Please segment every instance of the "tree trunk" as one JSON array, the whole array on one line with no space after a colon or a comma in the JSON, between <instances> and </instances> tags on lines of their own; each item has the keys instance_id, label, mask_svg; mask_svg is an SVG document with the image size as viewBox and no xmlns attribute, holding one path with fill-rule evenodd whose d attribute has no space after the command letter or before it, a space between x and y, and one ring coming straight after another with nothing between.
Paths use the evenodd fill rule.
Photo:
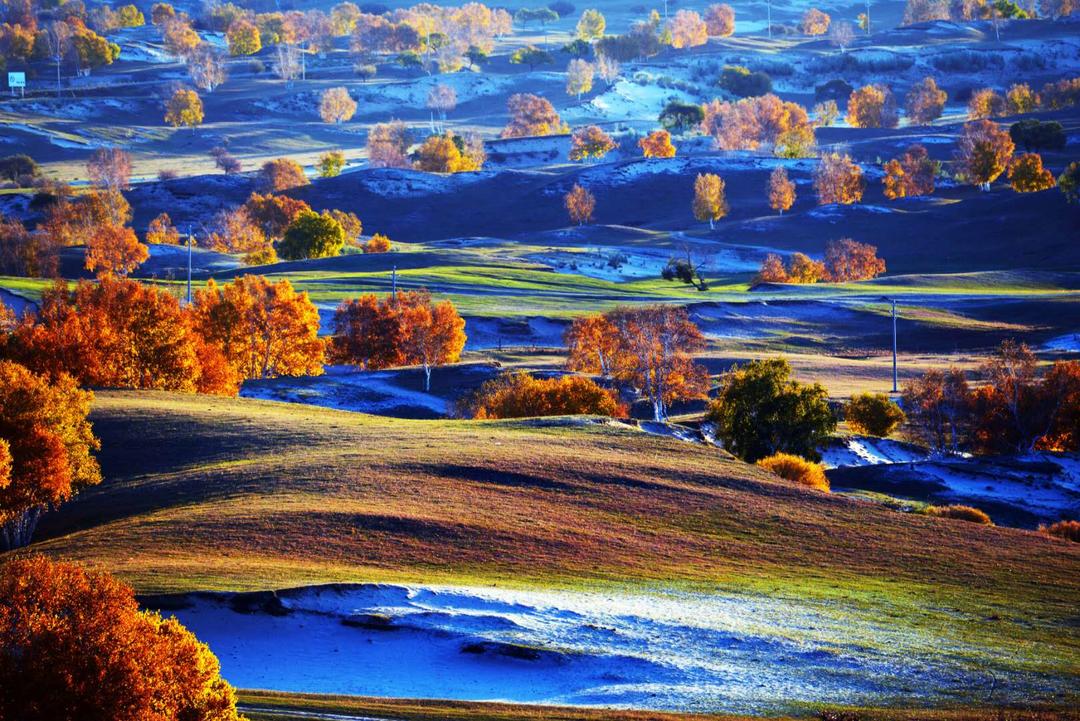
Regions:
<instances>
[{"instance_id":1,"label":"tree trunk","mask_svg":"<svg viewBox=\"0 0 1080 721\"><path fill-rule=\"evenodd\" d=\"M430 392L431 369L430 365L425 363L423 367L425 374L425 379L424 392Z\"/></svg>"},{"instance_id":2,"label":"tree trunk","mask_svg":"<svg viewBox=\"0 0 1080 721\"><path fill-rule=\"evenodd\" d=\"M8 551L28 546L43 511L43 507L35 507L25 511L18 516L0 525L0 551Z\"/></svg>"}]
</instances>

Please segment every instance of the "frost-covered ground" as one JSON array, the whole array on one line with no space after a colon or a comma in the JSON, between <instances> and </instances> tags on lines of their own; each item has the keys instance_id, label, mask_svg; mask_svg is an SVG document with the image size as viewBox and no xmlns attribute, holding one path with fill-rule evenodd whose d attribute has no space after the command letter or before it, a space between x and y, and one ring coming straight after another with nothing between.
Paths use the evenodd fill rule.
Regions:
<instances>
[{"instance_id":1,"label":"frost-covered ground","mask_svg":"<svg viewBox=\"0 0 1080 721\"><path fill-rule=\"evenodd\" d=\"M481 587L421 587L360 585L312 587L279 592L277 597L195 594L175 613L221 660L223 676L239 687L364 695L741 712L781 711L798 702L867 704L908 697L931 703L983 693L994 683L1015 698L1035 699L1046 695L1062 682L1010 670L1017 659L980 647L977 641L963 643L913 632L877 611L838 607L833 603L737 594L528 591ZM962 659L992 658L983 663Z\"/></svg>"}]
</instances>

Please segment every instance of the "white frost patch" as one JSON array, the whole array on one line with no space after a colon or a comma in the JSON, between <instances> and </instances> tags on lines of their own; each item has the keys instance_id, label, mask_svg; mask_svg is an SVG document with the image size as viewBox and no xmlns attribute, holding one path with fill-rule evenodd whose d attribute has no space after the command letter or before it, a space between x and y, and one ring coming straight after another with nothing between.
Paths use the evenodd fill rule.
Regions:
<instances>
[{"instance_id":1,"label":"white frost patch","mask_svg":"<svg viewBox=\"0 0 1080 721\"><path fill-rule=\"evenodd\" d=\"M888 697L918 697L923 704L985 687L991 680L977 664L963 659L986 652L975 637L968 641L925 636L908 630L877 610L810 600L743 594L706 594L673 592L569 592L472 587L337 585L281 591L275 599L196 593L175 615L218 655L224 677L239 687L304 692L706 711L764 713L803 703L869 704ZM996 681L1011 693L1038 696L1061 683L1009 670L1021 659L997 654ZM277 605L277 613L259 612L260 602Z\"/></svg>"},{"instance_id":2,"label":"white frost patch","mask_svg":"<svg viewBox=\"0 0 1080 721\"><path fill-rule=\"evenodd\" d=\"M436 416L450 415L451 409L449 401L418 389L405 388L397 384L398 371L359 371L349 366L327 366L323 376L288 377L246 382L240 392L241 397L315 405L329 408L374 414L388 414L407 408L415 408Z\"/></svg>"},{"instance_id":3,"label":"white frost patch","mask_svg":"<svg viewBox=\"0 0 1080 721\"><path fill-rule=\"evenodd\" d=\"M1043 346L1044 350L1053 351L1080 352L1080 332L1063 334L1046 342Z\"/></svg>"},{"instance_id":4,"label":"white frost patch","mask_svg":"<svg viewBox=\"0 0 1080 721\"><path fill-rule=\"evenodd\" d=\"M820 450L825 468L831 468L900 463L908 463L927 460L931 455L927 450L914 445L886 439L867 436L852 436L839 440Z\"/></svg>"},{"instance_id":5,"label":"white frost patch","mask_svg":"<svg viewBox=\"0 0 1080 721\"><path fill-rule=\"evenodd\" d=\"M681 90L666 88L650 84L645 85L627 80L619 80L609 89L578 108L572 108L564 113L565 118L577 122L601 119L612 121L621 121L637 120L655 122L659 114L671 99L677 99L683 102L697 102L697 100Z\"/></svg>"},{"instance_id":6,"label":"white frost patch","mask_svg":"<svg viewBox=\"0 0 1080 721\"><path fill-rule=\"evenodd\" d=\"M407 197L420 197L435 194L443 194L456 192L468 185L495 175L495 173L482 171L448 174L439 174L403 169L372 169L354 174L358 183L372 193L386 198Z\"/></svg>"}]
</instances>

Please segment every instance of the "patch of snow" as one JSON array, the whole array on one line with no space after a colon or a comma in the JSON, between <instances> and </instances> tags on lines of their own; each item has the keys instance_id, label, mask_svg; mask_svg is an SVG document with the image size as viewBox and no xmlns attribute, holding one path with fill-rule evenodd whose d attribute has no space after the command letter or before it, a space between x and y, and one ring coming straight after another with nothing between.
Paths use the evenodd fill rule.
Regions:
<instances>
[{"instance_id":1,"label":"patch of snow","mask_svg":"<svg viewBox=\"0 0 1080 721\"><path fill-rule=\"evenodd\" d=\"M850 436L836 441L819 450L826 468L831 468L900 463L910 463L929 459L931 455L928 450L915 445L887 439L868 436Z\"/></svg>"},{"instance_id":2,"label":"patch of snow","mask_svg":"<svg viewBox=\"0 0 1080 721\"><path fill-rule=\"evenodd\" d=\"M1070 333L1055 337L1042 345L1045 350L1052 351L1080 352L1080 332Z\"/></svg>"}]
</instances>

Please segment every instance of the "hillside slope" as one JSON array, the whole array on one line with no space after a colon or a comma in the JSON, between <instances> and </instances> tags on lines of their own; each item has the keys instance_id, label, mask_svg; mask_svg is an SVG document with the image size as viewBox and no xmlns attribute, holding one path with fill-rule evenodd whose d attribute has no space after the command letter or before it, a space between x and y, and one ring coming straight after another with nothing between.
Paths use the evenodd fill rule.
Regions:
<instances>
[{"instance_id":1,"label":"hillside slope","mask_svg":"<svg viewBox=\"0 0 1080 721\"><path fill-rule=\"evenodd\" d=\"M339 581L581 588L680 589L812 603L835 619L847 616L909 633L928 654L949 648L954 657L1060 679L1075 671L1080 654L1075 602L1080 592L1080 547L1027 532L903 514L874 505L791 487L711 448L583 420L500 422L409 421L265 402L149 393L99 392L92 419L105 447L100 456L107 481L43 520L35 550L105 566L147 593L211 589L253 590ZM874 633L853 629L859 644L884 643Z\"/></svg>"}]
</instances>

